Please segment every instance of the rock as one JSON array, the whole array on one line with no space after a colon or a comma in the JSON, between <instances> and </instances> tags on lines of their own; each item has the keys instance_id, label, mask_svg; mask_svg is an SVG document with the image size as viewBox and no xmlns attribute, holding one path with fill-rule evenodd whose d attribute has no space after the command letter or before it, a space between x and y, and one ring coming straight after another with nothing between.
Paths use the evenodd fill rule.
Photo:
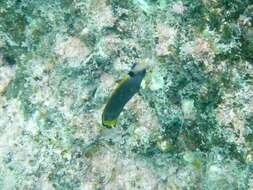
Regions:
<instances>
[{"instance_id":1,"label":"rock","mask_svg":"<svg viewBox=\"0 0 253 190\"><path fill-rule=\"evenodd\" d=\"M3 93L6 88L13 79L14 79L15 75L15 69L11 67L7 66L0 66L0 94Z\"/></svg>"}]
</instances>

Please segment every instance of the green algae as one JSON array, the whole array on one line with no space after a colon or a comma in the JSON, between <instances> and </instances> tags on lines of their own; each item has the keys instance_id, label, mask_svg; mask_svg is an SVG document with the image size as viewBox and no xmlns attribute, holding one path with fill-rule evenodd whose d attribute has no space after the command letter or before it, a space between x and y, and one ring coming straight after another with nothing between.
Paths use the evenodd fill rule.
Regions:
<instances>
[{"instance_id":1,"label":"green algae","mask_svg":"<svg viewBox=\"0 0 253 190\"><path fill-rule=\"evenodd\" d=\"M9 139L8 143L0 141L0 189L42 189L41 184L46 184L49 189L123 189L127 187L134 189L141 187L147 189L152 186L152 179L156 180L156 189L223 189L252 189L252 123L252 41L252 1L223 0L215 1L173 1L167 0L153 1L123 1L115 0L101 1L99 5L89 0L81 1L6 1L0 3L0 52L4 59L4 64L15 70L15 76L1 95L1 107L0 126L2 139ZM113 65L118 60L130 68L134 63L144 59L155 60L154 69L147 74L138 96L129 103L119 119L119 126L105 134L100 123L102 109L114 83L100 78L105 73L115 80L122 78L127 71L117 70ZM177 31L173 39L164 38L160 32L173 36L170 31ZM147 113L141 114L148 108L153 116L147 119ZM65 42L57 39L71 39L66 47ZM149 126L156 118L158 122ZM126 177L121 170L130 175ZM138 98L147 104L141 104ZM104 14L102 19L100 12Z\"/></svg>"}]
</instances>

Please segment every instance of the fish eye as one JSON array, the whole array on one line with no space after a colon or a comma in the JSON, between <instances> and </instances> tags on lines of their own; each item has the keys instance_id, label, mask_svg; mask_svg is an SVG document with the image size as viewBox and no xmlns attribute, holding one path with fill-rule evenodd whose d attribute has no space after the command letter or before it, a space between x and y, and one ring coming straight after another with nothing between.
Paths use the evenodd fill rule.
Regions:
<instances>
[{"instance_id":1,"label":"fish eye","mask_svg":"<svg viewBox=\"0 0 253 190\"><path fill-rule=\"evenodd\" d=\"M134 77L135 73L132 71L131 71L127 74L131 77Z\"/></svg>"}]
</instances>

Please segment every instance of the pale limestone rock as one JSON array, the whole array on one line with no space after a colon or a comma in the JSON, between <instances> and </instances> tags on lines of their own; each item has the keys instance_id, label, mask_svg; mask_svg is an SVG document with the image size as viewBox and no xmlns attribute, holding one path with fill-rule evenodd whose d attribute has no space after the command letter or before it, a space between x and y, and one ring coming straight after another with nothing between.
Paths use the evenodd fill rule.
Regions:
<instances>
[{"instance_id":1,"label":"pale limestone rock","mask_svg":"<svg viewBox=\"0 0 253 190\"><path fill-rule=\"evenodd\" d=\"M115 82L114 78L109 74L105 73L103 73L100 78L100 83L97 89L95 94L95 98L102 99L100 98L105 98L106 96L110 96L110 95L117 85Z\"/></svg>"},{"instance_id":2,"label":"pale limestone rock","mask_svg":"<svg viewBox=\"0 0 253 190\"><path fill-rule=\"evenodd\" d=\"M85 183L82 184L80 189L86 190L87 189L95 189L100 186L106 190L117 189L132 189L137 186L143 189L151 190L156 189L158 181L157 177L152 169L148 165L145 161L136 159L131 157L124 156L124 157L113 149L110 149L106 144L102 144L104 145L99 149L97 153L94 153L93 158L89 158L91 163L89 171L89 175L85 176Z\"/></svg>"},{"instance_id":3,"label":"pale limestone rock","mask_svg":"<svg viewBox=\"0 0 253 190\"><path fill-rule=\"evenodd\" d=\"M100 29L104 27L108 27L113 26L114 23L116 19L113 14L111 7L112 6L106 5L106 0L95 0L94 2L93 0L90 6L91 11L93 16L94 22Z\"/></svg>"},{"instance_id":4,"label":"pale limestone rock","mask_svg":"<svg viewBox=\"0 0 253 190\"><path fill-rule=\"evenodd\" d=\"M100 42L100 46L101 44L99 51L100 54L104 56L109 56L114 55L119 48L119 47L121 43L121 38L120 40L119 36L115 35L109 35L105 36Z\"/></svg>"},{"instance_id":5,"label":"pale limestone rock","mask_svg":"<svg viewBox=\"0 0 253 190\"><path fill-rule=\"evenodd\" d=\"M160 125L156 116L152 111L152 110L148 104L148 103L144 101L142 97L138 95L135 95L129 102L127 106L127 109L130 109L135 111L137 115L138 119L138 125L141 127L147 128L148 131L152 131L153 132L159 129ZM145 129L144 131L146 131Z\"/></svg>"},{"instance_id":6,"label":"pale limestone rock","mask_svg":"<svg viewBox=\"0 0 253 190\"><path fill-rule=\"evenodd\" d=\"M81 185L80 190L91 190L96 189L94 183L90 182L86 182L86 181Z\"/></svg>"},{"instance_id":7,"label":"pale limestone rock","mask_svg":"<svg viewBox=\"0 0 253 190\"><path fill-rule=\"evenodd\" d=\"M188 8L184 6L182 1L178 1L180 2L177 2L173 4L171 9L172 11L173 12L179 14L183 14L187 9Z\"/></svg>"},{"instance_id":8,"label":"pale limestone rock","mask_svg":"<svg viewBox=\"0 0 253 190\"><path fill-rule=\"evenodd\" d=\"M245 143L245 139L244 136L246 132L245 115L253 113L252 107L253 103L252 98L253 96L252 89L249 84L249 86L245 85L245 86L236 92L230 93L226 93L223 98L223 103L219 105L217 109L216 110L216 116L217 120L220 125L229 126L230 126L231 123L233 128L232 127L234 133L238 133L239 135L233 138L236 143L241 144ZM243 106L239 109L233 106L235 102L241 102ZM232 138L231 135L230 138Z\"/></svg>"},{"instance_id":9,"label":"pale limestone rock","mask_svg":"<svg viewBox=\"0 0 253 190\"><path fill-rule=\"evenodd\" d=\"M166 152L170 150L172 146L171 143L170 143L166 140L162 140L157 142L157 146L161 151Z\"/></svg>"},{"instance_id":10,"label":"pale limestone rock","mask_svg":"<svg viewBox=\"0 0 253 190\"><path fill-rule=\"evenodd\" d=\"M130 71L131 69L130 65L128 65L122 61L118 58L114 61L113 66L116 71L120 71L125 72L126 71Z\"/></svg>"},{"instance_id":11,"label":"pale limestone rock","mask_svg":"<svg viewBox=\"0 0 253 190\"><path fill-rule=\"evenodd\" d=\"M31 89L33 92L29 98L32 104L42 104L46 107L48 108L52 108L56 107L58 101L53 94L53 90L49 85L52 79L49 73L50 70L52 70L52 66L48 61L41 58L32 59L29 63L31 69L31 73L32 77L31 77L29 82L31 86ZM38 78L40 80L35 80Z\"/></svg>"},{"instance_id":12,"label":"pale limestone rock","mask_svg":"<svg viewBox=\"0 0 253 190\"><path fill-rule=\"evenodd\" d=\"M98 127L102 125L98 123L101 122L101 114L99 117L94 116L94 112L93 114L86 114L81 116L75 117L71 120L71 124L78 127L74 135L75 138L84 140L84 142L88 144L94 140L100 133L101 128ZM98 113L100 114L102 113Z\"/></svg>"},{"instance_id":13,"label":"pale limestone rock","mask_svg":"<svg viewBox=\"0 0 253 190\"><path fill-rule=\"evenodd\" d=\"M177 30L175 28L167 26L163 24L158 24L157 27L157 34L156 34L158 38L158 43L156 47L156 51L159 57L160 56L164 56L169 54L169 52L168 47L174 43L177 34Z\"/></svg>"},{"instance_id":14,"label":"pale limestone rock","mask_svg":"<svg viewBox=\"0 0 253 190\"><path fill-rule=\"evenodd\" d=\"M197 60L199 61L203 61L205 65L212 63L215 55L214 49L211 46L209 42L201 38L197 38L195 41L191 41L184 44L181 48L181 52L186 55L189 55L193 57Z\"/></svg>"},{"instance_id":15,"label":"pale limestone rock","mask_svg":"<svg viewBox=\"0 0 253 190\"><path fill-rule=\"evenodd\" d=\"M109 74L105 73L103 73L100 78L101 83L99 84L103 85L104 90L105 89L109 89L112 88L112 87L115 82L114 78Z\"/></svg>"},{"instance_id":16,"label":"pale limestone rock","mask_svg":"<svg viewBox=\"0 0 253 190\"><path fill-rule=\"evenodd\" d=\"M195 119L196 110L194 106L194 100L190 99L184 99L183 101L182 99L181 105L185 120L186 119Z\"/></svg>"},{"instance_id":17,"label":"pale limestone rock","mask_svg":"<svg viewBox=\"0 0 253 190\"><path fill-rule=\"evenodd\" d=\"M3 55L0 51L0 66L2 66L4 64ZM0 45L0 47L1 47L1 46Z\"/></svg>"},{"instance_id":18,"label":"pale limestone rock","mask_svg":"<svg viewBox=\"0 0 253 190\"><path fill-rule=\"evenodd\" d=\"M139 186L140 188L141 189L152 190L157 188L158 179L156 177L153 171L146 166L142 166L142 164L138 163L138 162L134 164L132 160L128 161L127 160L123 162L123 163L121 172L116 177L115 181L117 181L117 185L113 186L116 188L116 187L124 189L133 189L133 183ZM108 188L107 188L108 190L110 189Z\"/></svg>"},{"instance_id":19,"label":"pale limestone rock","mask_svg":"<svg viewBox=\"0 0 253 190\"><path fill-rule=\"evenodd\" d=\"M149 87L152 91L156 91L162 89L164 87L164 83L163 74L157 67L153 69L151 76L151 80L149 86Z\"/></svg>"},{"instance_id":20,"label":"pale limestone rock","mask_svg":"<svg viewBox=\"0 0 253 190\"><path fill-rule=\"evenodd\" d=\"M41 190L55 190L54 186L53 185L49 180L47 176L44 176L40 178L39 181L39 188L41 188Z\"/></svg>"},{"instance_id":21,"label":"pale limestone rock","mask_svg":"<svg viewBox=\"0 0 253 190\"><path fill-rule=\"evenodd\" d=\"M15 69L8 66L0 66L0 94L4 91L11 81L12 80L14 79L15 73Z\"/></svg>"},{"instance_id":22,"label":"pale limestone rock","mask_svg":"<svg viewBox=\"0 0 253 190\"><path fill-rule=\"evenodd\" d=\"M3 155L10 149L15 147L15 140L17 136L19 136L22 130L22 127L24 123L24 118L22 113L20 109L19 110L20 104L20 102L16 99L11 100L7 102L6 98L0 96L0 129L4 131L3 133L0 133L0 159L1 161Z\"/></svg>"},{"instance_id":23,"label":"pale limestone rock","mask_svg":"<svg viewBox=\"0 0 253 190\"><path fill-rule=\"evenodd\" d=\"M126 106L126 110L131 110L136 116L137 121L135 125L134 132L129 141L131 146L135 147L139 147L143 145L149 144L150 139L157 134L160 127L160 125L158 119L149 106L148 103L143 100L140 96L136 95L128 102Z\"/></svg>"},{"instance_id":24,"label":"pale limestone rock","mask_svg":"<svg viewBox=\"0 0 253 190\"><path fill-rule=\"evenodd\" d=\"M249 181L249 189L252 190L253 188L253 174L251 174Z\"/></svg>"},{"instance_id":25,"label":"pale limestone rock","mask_svg":"<svg viewBox=\"0 0 253 190\"><path fill-rule=\"evenodd\" d=\"M64 59L71 58L75 58L80 59L84 58L89 54L89 50L85 45L79 38L73 37L68 37L65 39L60 38L56 40L55 48L55 52L60 58Z\"/></svg>"},{"instance_id":26,"label":"pale limestone rock","mask_svg":"<svg viewBox=\"0 0 253 190\"><path fill-rule=\"evenodd\" d=\"M238 22L242 24L242 25L251 26L252 19L253 18L242 15L240 15L238 19Z\"/></svg>"}]
</instances>

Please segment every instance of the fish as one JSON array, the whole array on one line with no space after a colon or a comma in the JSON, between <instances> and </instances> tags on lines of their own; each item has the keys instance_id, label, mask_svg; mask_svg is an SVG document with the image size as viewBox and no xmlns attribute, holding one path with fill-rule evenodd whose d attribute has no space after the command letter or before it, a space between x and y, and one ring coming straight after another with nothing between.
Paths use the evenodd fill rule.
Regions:
<instances>
[{"instance_id":1,"label":"fish","mask_svg":"<svg viewBox=\"0 0 253 190\"><path fill-rule=\"evenodd\" d=\"M142 81L146 73L146 69L138 67L138 69L137 70L136 68L129 72L127 76L126 76L120 81L110 97L103 111L102 116L102 124L106 127L112 127L116 126L117 122L117 120L124 107L131 98L139 91L141 84Z\"/></svg>"}]
</instances>

